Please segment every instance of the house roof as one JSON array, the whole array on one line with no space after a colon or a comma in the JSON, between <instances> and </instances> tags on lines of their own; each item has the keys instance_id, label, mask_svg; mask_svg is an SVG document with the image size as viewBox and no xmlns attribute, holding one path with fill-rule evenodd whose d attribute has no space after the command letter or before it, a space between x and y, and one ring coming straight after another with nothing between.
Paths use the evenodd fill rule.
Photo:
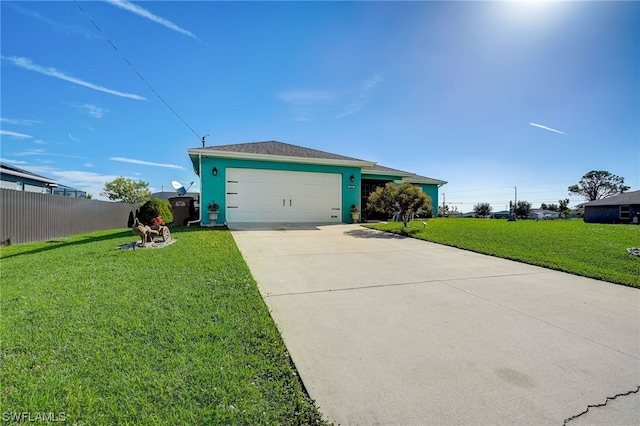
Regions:
<instances>
[{"instance_id":1,"label":"house roof","mask_svg":"<svg viewBox=\"0 0 640 426\"><path fill-rule=\"evenodd\" d=\"M198 155L222 158L229 158L283 162L294 162L312 164L341 165L360 167L373 166L374 162L354 158L299 146L276 141L267 141L263 142L256 142L214 146L201 148L192 148L187 151L196 167L196 159Z\"/></svg>"},{"instance_id":2,"label":"house roof","mask_svg":"<svg viewBox=\"0 0 640 426\"><path fill-rule=\"evenodd\" d=\"M363 175L392 175L402 177L402 180L410 183L443 185L448 182L441 180L419 175L413 173L391 168L377 164L371 167L362 168Z\"/></svg>"},{"instance_id":3,"label":"house roof","mask_svg":"<svg viewBox=\"0 0 640 426\"><path fill-rule=\"evenodd\" d=\"M447 183L447 181L445 181L429 177L428 177L415 174L403 179L403 181L410 182L410 183L427 184L434 184L439 186L443 185Z\"/></svg>"},{"instance_id":4,"label":"house roof","mask_svg":"<svg viewBox=\"0 0 640 426\"><path fill-rule=\"evenodd\" d=\"M361 167L363 174L382 175L391 175L400 177L404 181L415 183L442 185L448 182L412 173L379 165L374 162L340 155L277 141L266 141L262 142L255 142L213 146L200 148L190 148L188 152L198 175L198 155L222 158L234 158L238 159L319 164L352 166Z\"/></svg>"},{"instance_id":5,"label":"house roof","mask_svg":"<svg viewBox=\"0 0 640 426\"><path fill-rule=\"evenodd\" d=\"M364 168L362 171L363 174L386 175L409 176L415 175L412 173L408 172L383 166L376 164L373 166Z\"/></svg>"},{"instance_id":6,"label":"house roof","mask_svg":"<svg viewBox=\"0 0 640 426\"><path fill-rule=\"evenodd\" d=\"M44 177L28 171L9 165L5 163L0 163L0 174L4 174L18 177L31 179L37 181L42 182L51 186L56 186L58 185L57 181L49 178Z\"/></svg>"},{"instance_id":7,"label":"house roof","mask_svg":"<svg viewBox=\"0 0 640 426\"><path fill-rule=\"evenodd\" d=\"M584 207L601 206L624 205L636 204L640 204L640 190L636 191L626 192L618 195L605 198L588 202L584 204Z\"/></svg>"},{"instance_id":8,"label":"house roof","mask_svg":"<svg viewBox=\"0 0 640 426\"><path fill-rule=\"evenodd\" d=\"M206 147L202 149L209 151L239 152L246 153L281 156L307 158L317 158L341 160L346 160L365 161L359 159L335 154L327 152L299 146L276 141L267 141L265 142L256 142L235 144Z\"/></svg>"}]
</instances>

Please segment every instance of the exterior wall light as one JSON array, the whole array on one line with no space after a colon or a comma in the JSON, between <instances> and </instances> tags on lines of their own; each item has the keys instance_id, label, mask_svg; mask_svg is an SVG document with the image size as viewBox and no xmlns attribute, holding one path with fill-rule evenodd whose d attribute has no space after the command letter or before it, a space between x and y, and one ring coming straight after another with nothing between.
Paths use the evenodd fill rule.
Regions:
<instances>
[{"instance_id":1,"label":"exterior wall light","mask_svg":"<svg viewBox=\"0 0 640 426\"><path fill-rule=\"evenodd\" d=\"M215 166L212 170L213 176L217 176L218 171L216 167Z\"/></svg>"},{"instance_id":2,"label":"exterior wall light","mask_svg":"<svg viewBox=\"0 0 640 426\"><path fill-rule=\"evenodd\" d=\"M350 182L354 182L355 178L353 174L352 173L349 179L350 179Z\"/></svg>"}]
</instances>

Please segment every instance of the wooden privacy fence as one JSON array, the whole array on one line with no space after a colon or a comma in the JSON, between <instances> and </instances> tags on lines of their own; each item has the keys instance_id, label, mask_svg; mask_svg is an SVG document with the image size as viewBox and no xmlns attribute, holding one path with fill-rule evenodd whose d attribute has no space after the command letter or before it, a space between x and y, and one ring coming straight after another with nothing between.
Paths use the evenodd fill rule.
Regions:
<instances>
[{"instance_id":1,"label":"wooden privacy fence","mask_svg":"<svg viewBox=\"0 0 640 426\"><path fill-rule=\"evenodd\" d=\"M129 220L134 208L129 204L30 192L26 192L8 189L0 189L0 205L1 210L0 225L0 243L4 245L49 240L93 231L114 229L130 227Z\"/></svg>"}]
</instances>

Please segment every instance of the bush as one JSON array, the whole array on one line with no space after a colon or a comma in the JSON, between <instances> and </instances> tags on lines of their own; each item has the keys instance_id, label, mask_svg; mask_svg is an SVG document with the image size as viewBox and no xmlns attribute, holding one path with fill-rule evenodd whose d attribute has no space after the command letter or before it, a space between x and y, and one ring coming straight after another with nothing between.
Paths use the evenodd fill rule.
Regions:
<instances>
[{"instance_id":1,"label":"bush","mask_svg":"<svg viewBox=\"0 0 640 426\"><path fill-rule=\"evenodd\" d=\"M173 215L170 203L161 199L155 198L148 201L140 207L137 217L144 224L150 226L152 225L152 219L160 215L164 219L165 223L173 222Z\"/></svg>"}]
</instances>

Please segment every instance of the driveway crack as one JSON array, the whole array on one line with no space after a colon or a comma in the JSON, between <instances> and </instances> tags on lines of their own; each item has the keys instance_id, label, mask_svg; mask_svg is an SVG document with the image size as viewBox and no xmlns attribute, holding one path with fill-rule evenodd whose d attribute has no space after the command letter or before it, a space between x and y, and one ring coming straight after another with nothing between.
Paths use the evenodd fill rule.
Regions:
<instances>
[{"instance_id":1,"label":"driveway crack","mask_svg":"<svg viewBox=\"0 0 640 426\"><path fill-rule=\"evenodd\" d=\"M563 425L565 425L569 422L589 412L591 408L603 407L607 405L609 401L615 400L616 398L630 395L636 393L640 392L640 386L637 386L636 389L629 391L625 393L621 393L617 394L612 397L606 397L604 403L596 404L592 405L588 405L586 410L578 414L568 418L564 420Z\"/></svg>"}]
</instances>

